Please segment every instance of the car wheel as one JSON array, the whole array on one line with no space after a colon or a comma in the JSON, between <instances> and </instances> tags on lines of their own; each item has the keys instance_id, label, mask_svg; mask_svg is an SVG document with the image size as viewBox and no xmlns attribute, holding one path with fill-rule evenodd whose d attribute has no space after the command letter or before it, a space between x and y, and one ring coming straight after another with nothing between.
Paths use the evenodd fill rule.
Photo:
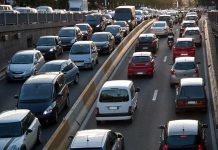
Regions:
<instances>
[{"instance_id":1,"label":"car wheel","mask_svg":"<svg viewBox=\"0 0 218 150\"><path fill-rule=\"evenodd\" d=\"M132 124L133 120L133 116L130 117L132 118L128 120L128 123Z\"/></svg>"},{"instance_id":2,"label":"car wheel","mask_svg":"<svg viewBox=\"0 0 218 150\"><path fill-rule=\"evenodd\" d=\"M56 123L58 122L58 117L59 119L58 113L58 112L59 111L55 110L53 118L53 122Z\"/></svg>"},{"instance_id":3,"label":"car wheel","mask_svg":"<svg viewBox=\"0 0 218 150\"><path fill-rule=\"evenodd\" d=\"M63 55L63 48L61 48L60 56L62 53Z\"/></svg>"},{"instance_id":4,"label":"car wheel","mask_svg":"<svg viewBox=\"0 0 218 150\"><path fill-rule=\"evenodd\" d=\"M153 71L150 76L150 78L153 78L154 74Z\"/></svg>"},{"instance_id":5,"label":"car wheel","mask_svg":"<svg viewBox=\"0 0 218 150\"><path fill-rule=\"evenodd\" d=\"M41 144L42 142L42 132L41 127L39 127L37 133L37 144Z\"/></svg>"},{"instance_id":6,"label":"car wheel","mask_svg":"<svg viewBox=\"0 0 218 150\"><path fill-rule=\"evenodd\" d=\"M170 83L170 87L173 88L174 88L174 84L172 83Z\"/></svg>"},{"instance_id":7,"label":"car wheel","mask_svg":"<svg viewBox=\"0 0 218 150\"><path fill-rule=\"evenodd\" d=\"M65 108L70 108L70 102L69 95L67 95L66 101Z\"/></svg>"},{"instance_id":8,"label":"car wheel","mask_svg":"<svg viewBox=\"0 0 218 150\"><path fill-rule=\"evenodd\" d=\"M74 84L78 84L79 82L79 74L76 74L74 81Z\"/></svg>"}]
</instances>

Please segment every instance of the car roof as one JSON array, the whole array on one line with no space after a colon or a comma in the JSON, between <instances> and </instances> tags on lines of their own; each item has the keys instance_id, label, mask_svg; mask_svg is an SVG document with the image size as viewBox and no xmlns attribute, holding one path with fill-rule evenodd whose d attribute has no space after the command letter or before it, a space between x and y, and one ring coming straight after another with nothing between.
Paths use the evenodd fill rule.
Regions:
<instances>
[{"instance_id":1,"label":"car roof","mask_svg":"<svg viewBox=\"0 0 218 150\"><path fill-rule=\"evenodd\" d=\"M75 26L78 25L90 25L87 23L79 23L75 24Z\"/></svg>"},{"instance_id":2,"label":"car roof","mask_svg":"<svg viewBox=\"0 0 218 150\"><path fill-rule=\"evenodd\" d=\"M195 57L177 57L179 58L175 58L175 63L182 62L195 62Z\"/></svg>"},{"instance_id":3,"label":"car roof","mask_svg":"<svg viewBox=\"0 0 218 150\"><path fill-rule=\"evenodd\" d=\"M135 56L151 56L153 54L150 52L134 52L133 54L133 58Z\"/></svg>"},{"instance_id":4,"label":"car roof","mask_svg":"<svg viewBox=\"0 0 218 150\"><path fill-rule=\"evenodd\" d=\"M172 120L174 121L169 121L168 124L168 136L173 135L197 135L198 133L198 124L199 124L198 120Z\"/></svg>"},{"instance_id":5,"label":"car roof","mask_svg":"<svg viewBox=\"0 0 218 150\"><path fill-rule=\"evenodd\" d=\"M177 42L182 41L193 41L193 38L177 38Z\"/></svg>"},{"instance_id":6,"label":"car roof","mask_svg":"<svg viewBox=\"0 0 218 150\"><path fill-rule=\"evenodd\" d=\"M40 51L33 49L31 50L23 50L16 52L16 55L23 54L36 54L34 53L40 52Z\"/></svg>"},{"instance_id":7,"label":"car roof","mask_svg":"<svg viewBox=\"0 0 218 150\"><path fill-rule=\"evenodd\" d=\"M186 31L189 30L199 30L200 32L200 28L198 27L186 27L185 31L186 29Z\"/></svg>"},{"instance_id":8,"label":"car roof","mask_svg":"<svg viewBox=\"0 0 218 150\"><path fill-rule=\"evenodd\" d=\"M89 45L93 43L93 41L78 41L73 44L89 44Z\"/></svg>"},{"instance_id":9,"label":"car roof","mask_svg":"<svg viewBox=\"0 0 218 150\"><path fill-rule=\"evenodd\" d=\"M68 62L70 60L54 60L44 63L47 64L55 64L59 65L65 62Z\"/></svg>"},{"instance_id":10,"label":"car roof","mask_svg":"<svg viewBox=\"0 0 218 150\"><path fill-rule=\"evenodd\" d=\"M132 83L132 81L130 80L113 80L109 81L106 81L103 86L102 88L114 88L125 87L129 87Z\"/></svg>"},{"instance_id":11,"label":"car roof","mask_svg":"<svg viewBox=\"0 0 218 150\"><path fill-rule=\"evenodd\" d=\"M169 16L170 17L172 15L164 14L163 15L159 15L159 17L164 16Z\"/></svg>"},{"instance_id":12,"label":"car roof","mask_svg":"<svg viewBox=\"0 0 218 150\"><path fill-rule=\"evenodd\" d=\"M22 120L23 120L23 118L31 111L27 109L16 109L14 110L2 111L4 112L0 113L0 123L7 123L14 122L18 122Z\"/></svg>"},{"instance_id":13,"label":"car roof","mask_svg":"<svg viewBox=\"0 0 218 150\"><path fill-rule=\"evenodd\" d=\"M185 23L197 23L193 20L184 20L182 23L182 24Z\"/></svg>"},{"instance_id":14,"label":"car roof","mask_svg":"<svg viewBox=\"0 0 218 150\"><path fill-rule=\"evenodd\" d=\"M99 35L106 34L110 34L110 32L96 32L92 35Z\"/></svg>"},{"instance_id":15,"label":"car roof","mask_svg":"<svg viewBox=\"0 0 218 150\"><path fill-rule=\"evenodd\" d=\"M182 78L180 81L180 86L191 86L202 85L200 86L204 85L204 83L203 78Z\"/></svg>"},{"instance_id":16,"label":"car roof","mask_svg":"<svg viewBox=\"0 0 218 150\"><path fill-rule=\"evenodd\" d=\"M24 84L30 84L45 83L53 83L56 78L57 78L59 74L63 74L59 72L48 72L50 73L45 73L32 76L27 79Z\"/></svg>"},{"instance_id":17,"label":"car roof","mask_svg":"<svg viewBox=\"0 0 218 150\"><path fill-rule=\"evenodd\" d=\"M166 21L155 21L154 24L157 23L166 23Z\"/></svg>"},{"instance_id":18,"label":"car roof","mask_svg":"<svg viewBox=\"0 0 218 150\"><path fill-rule=\"evenodd\" d=\"M77 132L71 144L71 148L99 148L103 147L103 145L106 139L107 135L110 130L104 129L91 129L87 130L82 130Z\"/></svg>"},{"instance_id":19,"label":"car roof","mask_svg":"<svg viewBox=\"0 0 218 150\"><path fill-rule=\"evenodd\" d=\"M61 30L70 30L68 29L74 30L79 27L62 27Z\"/></svg>"},{"instance_id":20,"label":"car roof","mask_svg":"<svg viewBox=\"0 0 218 150\"><path fill-rule=\"evenodd\" d=\"M40 36L40 38L57 38L59 36L48 35L50 36Z\"/></svg>"},{"instance_id":21,"label":"car roof","mask_svg":"<svg viewBox=\"0 0 218 150\"><path fill-rule=\"evenodd\" d=\"M143 33L138 36L140 37L154 37L156 35L153 33Z\"/></svg>"},{"instance_id":22,"label":"car roof","mask_svg":"<svg viewBox=\"0 0 218 150\"><path fill-rule=\"evenodd\" d=\"M117 28L122 26L118 25L109 25L105 28L112 27L112 28L116 27Z\"/></svg>"}]
</instances>

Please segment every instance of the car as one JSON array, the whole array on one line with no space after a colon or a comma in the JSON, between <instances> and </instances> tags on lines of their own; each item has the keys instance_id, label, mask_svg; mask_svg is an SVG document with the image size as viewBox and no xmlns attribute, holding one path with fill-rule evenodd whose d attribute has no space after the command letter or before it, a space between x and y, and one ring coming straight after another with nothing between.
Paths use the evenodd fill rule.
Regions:
<instances>
[{"instance_id":1,"label":"car","mask_svg":"<svg viewBox=\"0 0 218 150\"><path fill-rule=\"evenodd\" d=\"M58 38L59 37L61 41L61 45L64 51L65 50L70 50L70 49L75 42L78 41L79 41L83 39L83 34L80 29L79 27L63 27L59 30L58 34Z\"/></svg>"},{"instance_id":2,"label":"car","mask_svg":"<svg viewBox=\"0 0 218 150\"><path fill-rule=\"evenodd\" d=\"M197 25L198 25L198 16L196 15L186 15L184 19L185 20L194 20Z\"/></svg>"},{"instance_id":3,"label":"car","mask_svg":"<svg viewBox=\"0 0 218 150\"><path fill-rule=\"evenodd\" d=\"M40 51L45 58L46 59L57 59L58 55L61 55L63 53L63 49L62 47L60 38L57 36L41 36L38 40L36 45L36 49Z\"/></svg>"},{"instance_id":4,"label":"car","mask_svg":"<svg viewBox=\"0 0 218 150\"><path fill-rule=\"evenodd\" d=\"M197 120L186 119L182 119L180 120L173 120L169 121L166 125L161 125L159 128L161 129L160 144L160 150L187 150L206 150L206 128L208 127L207 124L204 124Z\"/></svg>"},{"instance_id":5,"label":"car","mask_svg":"<svg viewBox=\"0 0 218 150\"><path fill-rule=\"evenodd\" d=\"M0 113L0 149L3 150L5 149L10 150L14 149L25 150L30 150L34 148L35 144L40 144L42 139L41 134L42 133L41 129L41 125L38 119L32 114L30 110L24 109L16 109L14 110L10 110L4 111Z\"/></svg>"},{"instance_id":6,"label":"car","mask_svg":"<svg viewBox=\"0 0 218 150\"><path fill-rule=\"evenodd\" d=\"M199 27L187 27L184 31L182 37L184 38L188 37L186 38L193 38L195 43L195 45L200 47L202 44L202 37L201 32Z\"/></svg>"},{"instance_id":7,"label":"car","mask_svg":"<svg viewBox=\"0 0 218 150\"><path fill-rule=\"evenodd\" d=\"M168 26L171 28L173 27L173 20L171 16L172 15L164 14L166 15L161 15L158 17L158 21L166 21Z\"/></svg>"},{"instance_id":8,"label":"car","mask_svg":"<svg viewBox=\"0 0 218 150\"><path fill-rule=\"evenodd\" d=\"M79 27L83 35L83 40L90 40L91 36L92 36L93 30L91 26L87 23L79 23L74 25L77 27Z\"/></svg>"},{"instance_id":9,"label":"car","mask_svg":"<svg viewBox=\"0 0 218 150\"><path fill-rule=\"evenodd\" d=\"M137 24L139 24L144 21L144 14L142 10L137 10L135 11L136 15Z\"/></svg>"},{"instance_id":10,"label":"car","mask_svg":"<svg viewBox=\"0 0 218 150\"><path fill-rule=\"evenodd\" d=\"M173 60L175 60L175 58L180 57L185 57L189 56L191 57L195 57L195 50L196 52L194 40L191 38L177 38L177 40L174 46L173 47Z\"/></svg>"},{"instance_id":11,"label":"car","mask_svg":"<svg viewBox=\"0 0 218 150\"><path fill-rule=\"evenodd\" d=\"M105 30L106 32L110 32L115 38L115 43L118 44L124 39L124 32L123 34L122 29L120 25L108 25Z\"/></svg>"},{"instance_id":12,"label":"car","mask_svg":"<svg viewBox=\"0 0 218 150\"><path fill-rule=\"evenodd\" d=\"M128 23L125 21L116 21L115 20L114 25L120 25L122 30L124 34L124 37L128 35L130 31Z\"/></svg>"},{"instance_id":13,"label":"car","mask_svg":"<svg viewBox=\"0 0 218 150\"><path fill-rule=\"evenodd\" d=\"M168 26L166 21L155 21L152 25L150 29L150 33L153 33L158 36L167 36L169 32L169 26Z\"/></svg>"},{"instance_id":14,"label":"car","mask_svg":"<svg viewBox=\"0 0 218 150\"><path fill-rule=\"evenodd\" d=\"M69 90L68 86L65 81L64 74L62 73L56 72L52 72L54 73L48 73L35 75L28 78L22 86L19 95L15 95L14 98L18 99L17 104L17 108L20 109L28 109L43 123L52 122L57 123L58 121L59 115L64 108L69 108L70 106L69 94Z\"/></svg>"},{"instance_id":15,"label":"car","mask_svg":"<svg viewBox=\"0 0 218 150\"><path fill-rule=\"evenodd\" d=\"M70 60L72 59L67 59L69 60L56 60L50 61L44 64L41 69L40 69L38 73L40 74L50 72L60 72L64 73L65 81L68 84L74 83L77 84L79 83L79 78L80 76L78 67L74 64L75 63Z\"/></svg>"},{"instance_id":16,"label":"car","mask_svg":"<svg viewBox=\"0 0 218 150\"><path fill-rule=\"evenodd\" d=\"M186 27L197 27L196 22L193 20L184 20L181 24L179 31L180 31L179 36L181 37Z\"/></svg>"},{"instance_id":17,"label":"car","mask_svg":"<svg viewBox=\"0 0 218 150\"><path fill-rule=\"evenodd\" d=\"M130 78L134 75L147 75L151 77L153 77L154 72L155 68L155 64L154 57L153 57L151 52L134 52L129 62L128 67L128 78Z\"/></svg>"},{"instance_id":18,"label":"car","mask_svg":"<svg viewBox=\"0 0 218 150\"><path fill-rule=\"evenodd\" d=\"M175 102L176 108L176 113L180 113L181 111L192 110L199 110L205 112L207 111L207 102L208 102L206 94L205 85L205 84L202 77L201 79L200 77L198 78L182 78L179 85L176 89L176 98Z\"/></svg>"},{"instance_id":19,"label":"car","mask_svg":"<svg viewBox=\"0 0 218 150\"><path fill-rule=\"evenodd\" d=\"M35 14L39 12L34 8L28 7L17 7L13 9L21 13L35 13Z\"/></svg>"},{"instance_id":20,"label":"car","mask_svg":"<svg viewBox=\"0 0 218 150\"><path fill-rule=\"evenodd\" d=\"M98 50L99 55L100 54L105 53L110 54L115 48L115 39L113 35L109 32L95 32L92 36L91 40L94 42Z\"/></svg>"},{"instance_id":21,"label":"car","mask_svg":"<svg viewBox=\"0 0 218 150\"><path fill-rule=\"evenodd\" d=\"M129 80L113 80L109 81L106 81L102 87L101 88L96 101L97 101L96 108L96 123L99 124L103 121L125 120L129 121L131 123L133 119L133 114L134 116L137 107L138 97L138 93L140 90L139 88L135 88L133 81Z\"/></svg>"},{"instance_id":22,"label":"car","mask_svg":"<svg viewBox=\"0 0 218 150\"><path fill-rule=\"evenodd\" d=\"M113 20L111 15L109 14L105 14L104 17L105 15L107 25L112 25L114 21Z\"/></svg>"},{"instance_id":23,"label":"car","mask_svg":"<svg viewBox=\"0 0 218 150\"><path fill-rule=\"evenodd\" d=\"M54 12L52 8L53 7L47 6L40 6L36 7L36 8L39 14L40 13L53 13Z\"/></svg>"},{"instance_id":24,"label":"car","mask_svg":"<svg viewBox=\"0 0 218 150\"><path fill-rule=\"evenodd\" d=\"M45 62L44 58L41 53L40 51L32 49L33 50L22 50L15 53L9 61L7 66L6 73L7 79L8 81L15 80L25 80L29 78L32 75L36 74Z\"/></svg>"},{"instance_id":25,"label":"car","mask_svg":"<svg viewBox=\"0 0 218 150\"><path fill-rule=\"evenodd\" d=\"M97 48L94 42L92 41L78 41L72 46L69 54L69 58L80 68L87 68L94 69L95 64L97 64L99 63L98 58L98 53Z\"/></svg>"},{"instance_id":26,"label":"car","mask_svg":"<svg viewBox=\"0 0 218 150\"><path fill-rule=\"evenodd\" d=\"M94 13L86 15L85 20L85 22L89 24L92 28L94 32L100 32L105 30L107 24L106 19L103 14L97 13Z\"/></svg>"},{"instance_id":27,"label":"car","mask_svg":"<svg viewBox=\"0 0 218 150\"><path fill-rule=\"evenodd\" d=\"M172 88L175 84L179 84L180 80L180 79L185 78L195 77L199 77L199 68L198 64L201 62L195 62L195 57L179 57L177 58L176 58L174 63L171 69L170 74L170 85Z\"/></svg>"},{"instance_id":28,"label":"car","mask_svg":"<svg viewBox=\"0 0 218 150\"><path fill-rule=\"evenodd\" d=\"M156 53L159 47L159 40L154 33L144 33L140 34L138 38L136 43L136 47L135 51L137 52L142 51L146 51L154 53Z\"/></svg>"},{"instance_id":29,"label":"car","mask_svg":"<svg viewBox=\"0 0 218 150\"><path fill-rule=\"evenodd\" d=\"M85 130L81 130L76 133L75 137L69 136L73 139L70 145L70 150L80 150L84 149L101 150L124 150L124 137L121 133L115 132L111 130L107 129L87 129ZM88 137L88 141L87 139Z\"/></svg>"}]
</instances>

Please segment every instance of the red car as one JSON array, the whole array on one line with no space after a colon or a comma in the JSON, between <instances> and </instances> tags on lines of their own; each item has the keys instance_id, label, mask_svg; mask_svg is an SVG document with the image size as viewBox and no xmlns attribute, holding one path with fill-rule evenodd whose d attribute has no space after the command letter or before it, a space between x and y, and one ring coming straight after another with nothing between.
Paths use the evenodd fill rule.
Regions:
<instances>
[{"instance_id":1,"label":"red car","mask_svg":"<svg viewBox=\"0 0 218 150\"><path fill-rule=\"evenodd\" d=\"M134 75L150 75L148 76L153 77L154 70L155 66L154 57L153 57L151 52L135 52L131 58L129 62L128 69L128 77L132 77Z\"/></svg>"},{"instance_id":2,"label":"red car","mask_svg":"<svg viewBox=\"0 0 218 150\"><path fill-rule=\"evenodd\" d=\"M174 44L173 51L173 60L175 60L175 58L180 57L185 57L189 56L191 57L195 57L195 44L193 38L178 38L175 45Z\"/></svg>"}]
</instances>

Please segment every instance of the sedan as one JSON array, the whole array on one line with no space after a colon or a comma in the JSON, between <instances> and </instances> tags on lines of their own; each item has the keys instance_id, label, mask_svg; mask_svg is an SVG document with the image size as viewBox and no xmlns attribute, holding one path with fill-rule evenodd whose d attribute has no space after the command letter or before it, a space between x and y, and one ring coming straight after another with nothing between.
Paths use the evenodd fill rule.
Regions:
<instances>
[{"instance_id":1,"label":"sedan","mask_svg":"<svg viewBox=\"0 0 218 150\"><path fill-rule=\"evenodd\" d=\"M122 29L120 25L108 25L105 30L106 32L110 32L115 38L115 43L119 44L123 39L124 37L124 32L123 34Z\"/></svg>"},{"instance_id":2,"label":"sedan","mask_svg":"<svg viewBox=\"0 0 218 150\"><path fill-rule=\"evenodd\" d=\"M79 80L79 70L77 66L69 59L67 60L56 60L50 61L44 64L42 68L39 71L39 73L54 72L63 72L64 74L65 79L67 84L69 84L73 83L78 84Z\"/></svg>"},{"instance_id":3,"label":"sedan","mask_svg":"<svg viewBox=\"0 0 218 150\"><path fill-rule=\"evenodd\" d=\"M155 67L155 62L151 52L135 52L131 58L128 65L128 76L129 78L133 76L134 75L150 75L148 76L153 77L153 75Z\"/></svg>"},{"instance_id":4,"label":"sedan","mask_svg":"<svg viewBox=\"0 0 218 150\"><path fill-rule=\"evenodd\" d=\"M167 36L169 32L169 26L168 26L166 21L157 21L153 23L150 29L150 32L156 34L158 37L158 35L160 36L164 35L162 36Z\"/></svg>"}]
</instances>

